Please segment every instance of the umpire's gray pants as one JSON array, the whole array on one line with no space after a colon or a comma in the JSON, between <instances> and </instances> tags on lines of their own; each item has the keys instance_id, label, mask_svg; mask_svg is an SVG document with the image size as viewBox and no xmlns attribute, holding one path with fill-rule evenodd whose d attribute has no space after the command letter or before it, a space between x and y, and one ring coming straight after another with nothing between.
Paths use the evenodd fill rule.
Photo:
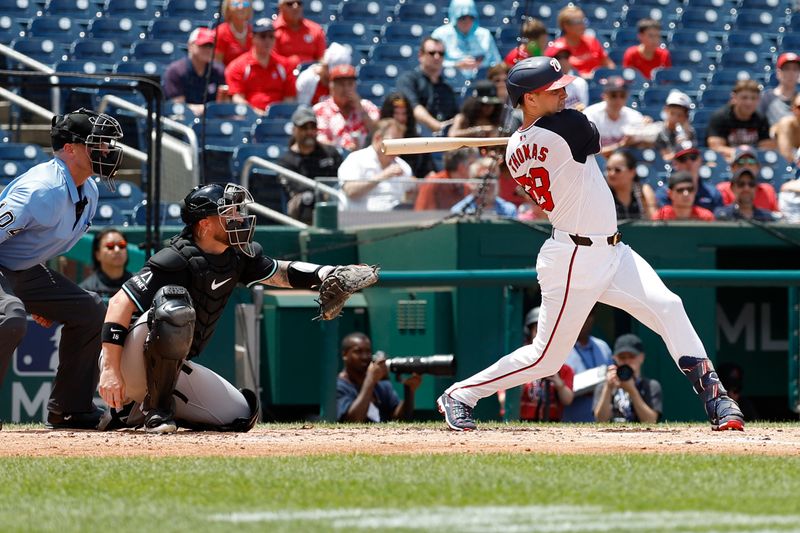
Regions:
<instances>
[{"instance_id":1,"label":"umpire's gray pants","mask_svg":"<svg viewBox=\"0 0 800 533\"><path fill-rule=\"evenodd\" d=\"M59 347L59 363L48 405L48 410L62 413L90 412L94 410L92 400L98 381L99 374L96 362L101 348L100 336L106 308L99 296L82 289L66 277L42 265L38 265L22 271L13 271L0 267L0 386L4 378L14 352L24 337L27 326L27 313L36 314L63 325Z\"/></svg>"}]
</instances>

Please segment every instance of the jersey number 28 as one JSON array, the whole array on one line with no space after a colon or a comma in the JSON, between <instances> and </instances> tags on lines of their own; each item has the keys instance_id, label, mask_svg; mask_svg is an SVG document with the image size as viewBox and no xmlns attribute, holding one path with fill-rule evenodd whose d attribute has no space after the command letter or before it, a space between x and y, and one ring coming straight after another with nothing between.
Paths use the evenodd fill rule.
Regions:
<instances>
[{"instance_id":1,"label":"jersey number 28","mask_svg":"<svg viewBox=\"0 0 800 533\"><path fill-rule=\"evenodd\" d=\"M535 167L530 169L529 173L516 179L517 182L524 188L526 192L537 204L542 210L549 212L553 210L554 206L552 195L550 191L550 180L549 173L545 167Z\"/></svg>"}]
</instances>

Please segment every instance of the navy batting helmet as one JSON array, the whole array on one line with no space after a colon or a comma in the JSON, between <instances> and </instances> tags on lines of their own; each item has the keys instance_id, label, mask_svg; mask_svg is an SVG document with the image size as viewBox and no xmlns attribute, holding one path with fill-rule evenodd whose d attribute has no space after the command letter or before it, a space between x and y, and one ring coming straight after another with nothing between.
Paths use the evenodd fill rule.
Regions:
<instances>
[{"instance_id":1,"label":"navy batting helmet","mask_svg":"<svg viewBox=\"0 0 800 533\"><path fill-rule=\"evenodd\" d=\"M558 89L564 87L573 81L575 76L564 74L558 59L543 56L537 56L524 59L520 61L509 71L506 82L508 95L513 106L517 107L523 95L529 92L537 92Z\"/></svg>"}]
</instances>

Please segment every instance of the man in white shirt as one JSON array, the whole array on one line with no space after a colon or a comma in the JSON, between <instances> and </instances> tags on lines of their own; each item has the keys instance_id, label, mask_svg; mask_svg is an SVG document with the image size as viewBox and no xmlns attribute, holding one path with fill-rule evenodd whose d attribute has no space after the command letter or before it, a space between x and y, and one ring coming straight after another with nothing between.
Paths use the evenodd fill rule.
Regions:
<instances>
[{"instance_id":1,"label":"man in white shirt","mask_svg":"<svg viewBox=\"0 0 800 533\"><path fill-rule=\"evenodd\" d=\"M618 76L613 76L605 80L602 97L604 101L588 106L584 112L588 119L596 125L601 137L601 154L607 158L614 150L633 144L633 140L624 132L630 128L641 127L646 123L642 114L626 105L629 93L625 80Z\"/></svg>"},{"instance_id":2,"label":"man in white shirt","mask_svg":"<svg viewBox=\"0 0 800 533\"><path fill-rule=\"evenodd\" d=\"M348 198L348 209L355 211L390 211L400 204L406 203L406 195L415 187L410 181L413 177L411 167L399 157L383 155L380 150L381 142L385 139L402 138L402 127L396 120L388 118L378 121L371 145L363 149L350 153L339 167L338 178L343 190Z\"/></svg>"}]
</instances>

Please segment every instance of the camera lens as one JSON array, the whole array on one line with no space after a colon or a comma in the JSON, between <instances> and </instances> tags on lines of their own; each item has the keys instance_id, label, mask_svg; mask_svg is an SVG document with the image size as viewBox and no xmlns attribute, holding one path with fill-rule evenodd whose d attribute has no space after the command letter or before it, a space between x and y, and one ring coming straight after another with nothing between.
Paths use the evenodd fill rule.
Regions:
<instances>
[{"instance_id":1,"label":"camera lens","mask_svg":"<svg viewBox=\"0 0 800 533\"><path fill-rule=\"evenodd\" d=\"M632 367L628 365L619 365L616 370L616 375L620 381L626 381L632 378L634 373Z\"/></svg>"}]
</instances>

